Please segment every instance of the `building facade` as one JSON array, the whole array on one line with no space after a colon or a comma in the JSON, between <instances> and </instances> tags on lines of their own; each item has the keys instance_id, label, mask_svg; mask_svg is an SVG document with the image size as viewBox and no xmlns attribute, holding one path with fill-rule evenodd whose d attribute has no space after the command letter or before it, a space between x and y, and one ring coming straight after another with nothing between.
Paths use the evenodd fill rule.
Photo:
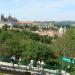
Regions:
<instances>
[{"instance_id":1,"label":"building facade","mask_svg":"<svg viewBox=\"0 0 75 75\"><path fill-rule=\"evenodd\" d=\"M0 21L0 27L1 29L4 25L8 25L11 29L12 28L14 24L18 23L18 20L10 15L8 17L4 17L4 14L1 14Z\"/></svg>"}]
</instances>

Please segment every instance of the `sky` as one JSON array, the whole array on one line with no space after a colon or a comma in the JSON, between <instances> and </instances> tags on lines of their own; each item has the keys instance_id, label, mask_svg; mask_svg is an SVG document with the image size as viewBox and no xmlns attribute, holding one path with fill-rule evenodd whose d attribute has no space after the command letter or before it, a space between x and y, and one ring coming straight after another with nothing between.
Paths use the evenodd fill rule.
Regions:
<instances>
[{"instance_id":1,"label":"sky","mask_svg":"<svg viewBox=\"0 0 75 75\"><path fill-rule=\"evenodd\" d=\"M0 0L0 15L1 13L5 15L6 17L10 14L14 17L15 17L19 20L28 20L35 21L33 20L37 21L35 20L41 21L39 20L44 21L59 21L68 20L66 21L70 20L75 21L75 0Z\"/></svg>"}]
</instances>

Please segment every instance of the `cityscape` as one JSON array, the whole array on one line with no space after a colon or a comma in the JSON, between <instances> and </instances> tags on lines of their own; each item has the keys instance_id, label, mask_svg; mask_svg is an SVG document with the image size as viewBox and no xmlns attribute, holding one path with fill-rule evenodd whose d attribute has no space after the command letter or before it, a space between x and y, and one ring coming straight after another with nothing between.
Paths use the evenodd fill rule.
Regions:
<instances>
[{"instance_id":1,"label":"cityscape","mask_svg":"<svg viewBox=\"0 0 75 75\"><path fill-rule=\"evenodd\" d=\"M1 0L0 3L0 75L75 75L75 11L74 9L75 5L75 1L73 0L56 0L51 1L47 0L27 0L29 1L25 0L21 1L22 0L10 0L12 1L5 0Z\"/></svg>"}]
</instances>

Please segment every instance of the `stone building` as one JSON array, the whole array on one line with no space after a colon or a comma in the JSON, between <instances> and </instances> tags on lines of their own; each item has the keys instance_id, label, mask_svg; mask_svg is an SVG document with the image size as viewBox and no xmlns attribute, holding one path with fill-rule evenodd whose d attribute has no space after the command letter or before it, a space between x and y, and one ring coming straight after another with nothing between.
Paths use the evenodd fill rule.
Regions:
<instances>
[{"instance_id":1,"label":"stone building","mask_svg":"<svg viewBox=\"0 0 75 75\"><path fill-rule=\"evenodd\" d=\"M18 20L10 15L8 17L4 17L4 14L1 14L0 21L0 27L1 29L4 25L8 25L11 29L12 28L14 24L18 23Z\"/></svg>"}]
</instances>

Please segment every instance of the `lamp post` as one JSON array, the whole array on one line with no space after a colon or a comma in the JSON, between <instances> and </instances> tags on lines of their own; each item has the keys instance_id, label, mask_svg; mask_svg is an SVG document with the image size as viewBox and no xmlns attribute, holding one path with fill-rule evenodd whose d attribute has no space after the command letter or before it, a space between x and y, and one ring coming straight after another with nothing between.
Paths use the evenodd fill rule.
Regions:
<instances>
[{"instance_id":1,"label":"lamp post","mask_svg":"<svg viewBox=\"0 0 75 75\"><path fill-rule=\"evenodd\" d=\"M66 57L66 48L64 48L63 58L64 57ZM65 61L65 75L66 75L66 67L67 63ZM65 45L65 44L64 43L64 45Z\"/></svg>"},{"instance_id":2,"label":"lamp post","mask_svg":"<svg viewBox=\"0 0 75 75\"><path fill-rule=\"evenodd\" d=\"M63 57L66 57L66 51L65 44L66 46L65 41L65 37L63 37L63 46L64 48ZM65 68L65 75L66 75L66 66ZM62 34L65 35L65 33ZM63 64L63 60L62 63ZM63 67L63 65L61 66ZM66 65L67 65L67 64L66 63Z\"/></svg>"}]
</instances>

